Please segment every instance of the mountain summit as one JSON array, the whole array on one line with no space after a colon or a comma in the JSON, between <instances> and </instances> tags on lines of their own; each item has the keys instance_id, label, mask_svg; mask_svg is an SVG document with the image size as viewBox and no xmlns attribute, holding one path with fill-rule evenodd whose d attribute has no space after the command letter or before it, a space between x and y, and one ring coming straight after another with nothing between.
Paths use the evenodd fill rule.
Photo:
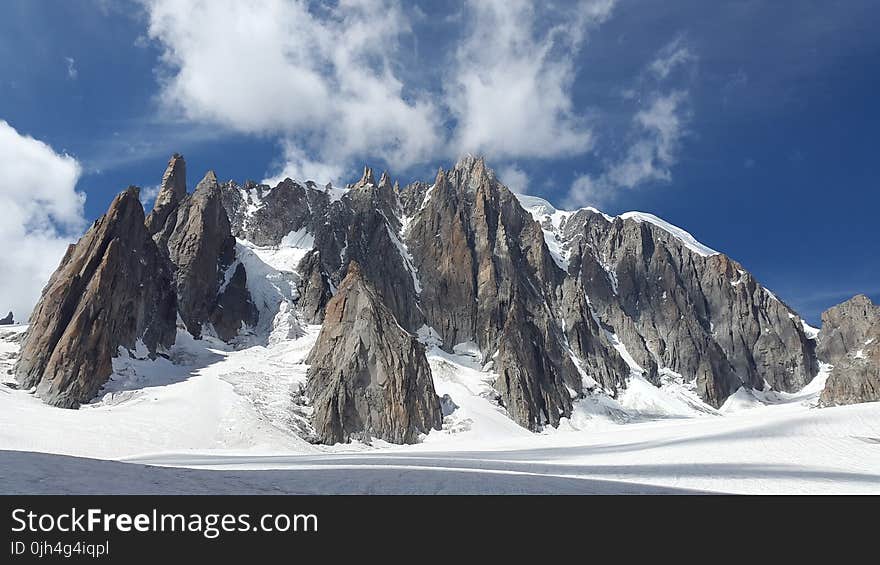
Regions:
<instances>
[{"instance_id":1,"label":"mountain summit","mask_svg":"<svg viewBox=\"0 0 880 565\"><path fill-rule=\"evenodd\" d=\"M829 404L877 399L876 312L860 300L822 318L827 325L818 333L734 260L702 244L685 231L649 214L632 212L614 218L591 208L562 212L540 198L517 196L501 183L482 158L468 155L449 169L440 169L432 183L418 182L402 188L384 171L377 185L371 168L365 167L361 180L344 190L286 179L274 186L219 181L212 171L188 194L184 158L176 154L170 159L153 211L145 217L134 187L123 192L77 244L72 245L35 309L15 372L19 381L49 403L70 408L91 400L113 372L112 359L126 351L145 350L150 357L162 356L179 332L225 341L233 347L249 347L270 340L295 340L302 325L323 324L307 362L310 366L303 401L316 439L328 443L373 437L408 444L441 425L442 412L454 409L452 401L437 398L425 352L425 343L446 352L467 351L491 381L496 406L523 427L536 432L570 417L577 402L599 395L613 398L635 382L657 387L674 381L716 409L738 390L796 392L820 374L820 361L836 365L822 400ZM864 315L864 321L849 327L850 309Z\"/></svg>"}]
</instances>

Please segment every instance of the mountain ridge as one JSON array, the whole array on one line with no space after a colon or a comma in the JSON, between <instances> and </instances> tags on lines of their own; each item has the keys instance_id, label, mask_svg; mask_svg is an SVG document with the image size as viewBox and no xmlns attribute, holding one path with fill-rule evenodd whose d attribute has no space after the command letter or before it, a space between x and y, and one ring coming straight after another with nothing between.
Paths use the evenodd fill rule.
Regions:
<instances>
[{"instance_id":1,"label":"mountain ridge","mask_svg":"<svg viewBox=\"0 0 880 565\"><path fill-rule=\"evenodd\" d=\"M377 184L371 168L365 167L361 179L344 190L286 178L273 187L252 183L219 182L210 171L192 194L186 192L184 158L176 153L170 160L154 210L143 221L162 265L172 274L175 316L162 322L184 328L196 338L204 331L241 346L262 338L286 316L288 325L324 323L327 310L353 270L375 297L374 318L411 336L433 334L446 352L471 343L485 369L495 371L498 402L515 422L535 432L571 416L575 402L597 393L615 397L635 377L659 386L662 374L687 382L704 402L717 409L738 390L796 392L819 375L818 337L800 316L764 287L736 261L699 243L691 234L650 214L633 212L612 217L591 208L562 212L541 198L516 195L503 185L481 157L467 155L448 170L440 169L432 184L416 182L402 188L384 171ZM394 423L412 413L409 400L395 401L357 410L364 418L332 418L333 401L313 406L313 421L336 423L319 427L318 439L327 443L372 436L403 442L419 441L408 425L397 429ZM22 385L32 386L44 376L28 364L41 339L28 333L16 371ZM414 380L400 373L390 382L419 383L414 394L400 398L425 398L425 406L437 405L420 368ZM423 366L416 346L397 362L365 365L404 371ZM51 404L73 407L95 395L92 385L72 401L38 388L38 394ZM288 264L274 274L260 266L273 251L290 250ZM31 327L68 324L49 308L37 308ZM331 332L321 332L313 350L332 352ZM79 283L75 275L57 273L52 277L61 288ZM102 308L106 298L96 295L80 303L85 310ZM118 345L133 350L144 336L126 336ZM308 396L318 399L325 390L311 377ZM415 430L426 434L438 421L430 415ZM350 388L356 406L368 393L359 385ZM88 348L80 344L70 357L75 361L89 356ZM848 399L871 399L871 386ZM324 374L333 373L332 361L326 361ZM95 379L110 378L105 369Z\"/></svg>"}]
</instances>

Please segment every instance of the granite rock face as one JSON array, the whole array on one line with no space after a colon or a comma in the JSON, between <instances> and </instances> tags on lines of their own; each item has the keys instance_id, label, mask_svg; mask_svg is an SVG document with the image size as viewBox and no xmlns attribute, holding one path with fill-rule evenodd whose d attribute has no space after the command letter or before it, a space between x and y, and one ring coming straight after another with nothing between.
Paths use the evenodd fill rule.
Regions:
<instances>
[{"instance_id":1,"label":"granite rock face","mask_svg":"<svg viewBox=\"0 0 880 565\"><path fill-rule=\"evenodd\" d=\"M236 256L236 243L222 203L220 189L213 173L209 173L192 194L186 192L186 172L184 158L176 153L169 161L153 211L146 218L138 197L139 189L131 187L116 197L109 209L67 253L46 287L33 313L14 373L23 388L36 387L36 394L54 406L73 408L92 399L112 374L112 361L121 348L140 351L141 342L152 358L174 343L178 316L197 339L208 326L220 338L229 342L257 322L258 314L248 290L246 270Z\"/></svg>"},{"instance_id":2,"label":"granite rock face","mask_svg":"<svg viewBox=\"0 0 880 565\"><path fill-rule=\"evenodd\" d=\"M822 316L822 328L819 335L818 355L820 360L833 366L820 398L822 405L839 405L880 400L880 306L874 305L869 298L863 295L859 295L824 312Z\"/></svg>"},{"instance_id":3,"label":"granite rock face","mask_svg":"<svg viewBox=\"0 0 880 565\"><path fill-rule=\"evenodd\" d=\"M184 158L179 154L175 153L170 159L162 180L153 210L146 218L146 225L149 232L153 235L164 226L168 217L187 196L186 175L186 166Z\"/></svg>"},{"instance_id":4,"label":"granite rock face","mask_svg":"<svg viewBox=\"0 0 880 565\"><path fill-rule=\"evenodd\" d=\"M405 237L423 286L419 299L427 324L440 334L444 348L451 351L457 344L474 343L481 350L484 363L491 360L498 375L496 387L511 418L534 431L545 425L558 425L560 418L570 416L573 399L585 392L585 381L574 360L568 340L556 318L563 304L560 288L566 274L553 262L539 226L519 203L515 195L498 182L483 160L468 156L449 171L440 171L429 189L416 184L404 190L415 212ZM616 351L603 349L601 356L588 356L587 363L609 373L624 366ZM581 332L595 332L585 339L597 338L598 327L586 324Z\"/></svg>"},{"instance_id":5,"label":"granite rock face","mask_svg":"<svg viewBox=\"0 0 880 565\"><path fill-rule=\"evenodd\" d=\"M80 240L69 248L59 267L48 283L30 319L30 324L15 370L17 379L23 388L36 387L36 394L47 403L64 408L74 408L93 398L112 372L111 358L117 355L119 346L133 351L140 340L153 357L163 348L173 344L175 333L175 301L170 272L146 228L137 188L131 187L116 197L105 215L98 219Z\"/></svg>"},{"instance_id":6,"label":"granite rock face","mask_svg":"<svg viewBox=\"0 0 880 565\"><path fill-rule=\"evenodd\" d=\"M731 258L700 245L686 232L641 212L610 217L588 207L574 212L559 211L540 199L516 195L499 182L483 160L469 155L428 183L414 182L401 189L386 172L378 177L366 166L359 181L342 189L286 179L276 185L220 183L212 171L188 195L184 157L175 154L170 160L153 211L148 217L123 194L67 256L49 283L34 317L17 370L20 380L55 404L73 406L98 392L119 346L131 348L141 339L153 355L173 341L177 316L194 337L213 333L228 343L263 328L248 285L272 270L253 269L259 249L284 248L293 261L283 266L289 312L301 323L324 324L310 358L307 388L316 436L327 443L375 437L403 444L440 425L441 412L421 339L450 353L462 345L478 354L484 370L494 372L499 402L515 422L536 431L572 415L576 400L595 393L615 397L637 378L658 386L670 379L690 387L706 402L717 408L739 388L797 391L817 374L819 359L835 365L822 402L840 403L874 398L876 388L876 309L860 300L828 316L818 341L803 320Z\"/></svg>"},{"instance_id":7,"label":"granite rock face","mask_svg":"<svg viewBox=\"0 0 880 565\"><path fill-rule=\"evenodd\" d=\"M256 326L258 314L247 289L247 274L242 265L236 261L236 245L227 215L221 200L221 190L213 171L209 171L191 195L187 195L167 214L165 222L153 235L160 248L167 251L167 256L173 266L179 314L189 332L196 338L201 336L206 324L210 324L217 336L227 342L235 337L242 328Z\"/></svg>"},{"instance_id":8,"label":"granite rock face","mask_svg":"<svg viewBox=\"0 0 880 565\"><path fill-rule=\"evenodd\" d=\"M740 265L723 254L693 247L648 217L612 218L588 209L579 211L566 220L560 230L564 244L570 248L569 275L577 278L579 288L590 297L590 308L600 322L612 331L635 361L646 370L650 381L659 371L672 372L694 380L700 397L716 408L741 386L762 390L768 384L775 389L790 392L800 389L818 373L814 341L808 338L799 316L762 286Z\"/></svg>"},{"instance_id":9,"label":"granite rock face","mask_svg":"<svg viewBox=\"0 0 880 565\"><path fill-rule=\"evenodd\" d=\"M13 317L13 313L10 311L4 318L0 319L0 325L11 325L15 323Z\"/></svg>"},{"instance_id":10,"label":"granite rock face","mask_svg":"<svg viewBox=\"0 0 880 565\"><path fill-rule=\"evenodd\" d=\"M263 245L284 245L284 238L310 236L313 244L299 265L299 310L306 321L320 323L352 260L358 262L361 274L403 329L412 333L421 329L436 332L446 352L461 344L472 344L479 350L484 364L498 375L495 387L511 418L534 431L570 415L575 399L600 390L615 397L635 377L659 385L666 378L690 383L706 402L717 407L740 387L796 391L818 373L814 341L806 334L801 318L728 257L703 248L684 233L644 215L611 218L592 209L560 213L550 207L537 212L501 184L483 160L469 155L449 170L440 170L432 184L416 182L401 189L384 173L378 182L368 166L359 180L344 191L286 180L274 188L229 186L224 202L236 236Z\"/></svg>"},{"instance_id":11,"label":"granite rock face","mask_svg":"<svg viewBox=\"0 0 880 565\"><path fill-rule=\"evenodd\" d=\"M356 261L349 262L347 274L333 298L327 305L322 328L314 349L310 352L307 392L314 407L314 426L320 441L330 444L358 439L369 441L373 437L395 443L415 443L420 435L441 427L440 401L435 392L424 346L417 338L399 326L390 310L366 278Z\"/></svg>"}]
</instances>

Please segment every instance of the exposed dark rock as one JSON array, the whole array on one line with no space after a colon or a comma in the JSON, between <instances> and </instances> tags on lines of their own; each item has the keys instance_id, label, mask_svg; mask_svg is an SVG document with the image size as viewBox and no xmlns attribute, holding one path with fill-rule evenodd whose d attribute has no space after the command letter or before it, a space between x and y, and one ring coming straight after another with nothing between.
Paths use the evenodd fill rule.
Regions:
<instances>
[{"instance_id":1,"label":"exposed dark rock","mask_svg":"<svg viewBox=\"0 0 880 565\"><path fill-rule=\"evenodd\" d=\"M540 227L520 205L515 196L497 181L482 159L467 157L449 171L440 171L432 187L425 191L406 237L421 279L425 280L419 302L427 323L440 334L445 349L452 350L457 343L475 342L482 353L484 363L493 358L499 376L496 386L511 417L524 426L537 430L546 424L557 425L560 418L571 415L572 399L584 393L584 379L572 358L572 352L562 328L555 318L560 307L558 291L565 275L554 262L545 243ZM606 358L590 357L589 365L605 367L606 360L618 368L625 367L616 351L605 349ZM593 323L581 331L599 331Z\"/></svg>"},{"instance_id":2,"label":"exposed dark rock","mask_svg":"<svg viewBox=\"0 0 880 565\"><path fill-rule=\"evenodd\" d=\"M175 299L170 274L144 223L144 213L135 187L131 187L116 197L105 215L98 219L80 240L69 248L58 269L52 276L31 316L29 328L15 370L17 379L23 388L36 387L36 394L48 403L59 407L72 408L93 398L112 372L112 360L120 346L133 350L140 339L152 355L174 343L175 331Z\"/></svg>"},{"instance_id":3,"label":"exposed dark rock","mask_svg":"<svg viewBox=\"0 0 880 565\"><path fill-rule=\"evenodd\" d=\"M243 326L250 327L256 325L258 314L247 290L247 273L236 260L235 242L226 212L222 205L220 188L213 170L209 171L192 194L183 199L168 216L166 223L153 236L161 249L167 250L168 257L174 267L175 287L179 314L189 332L196 338L201 336L206 323L210 322L218 337L226 341L235 337Z\"/></svg>"},{"instance_id":4,"label":"exposed dark rock","mask_svg":"<svg viewBox=\"0 0 880 565\"><path fill-rule=\"evenodd\" d=\"M162 180L153 210L146 218L146 225L149 232L153 235L164 226L169 216L187 195L186 180L186 166L184 158L180 154L174 153L170 159Z\"/></svg>"},{"instance_id":5,"label":"exposed dark rock","mask_svg":"<svg viewBox=\"0 0 880 565\"><path fill-rule=\"evenodd\" d=\"M439 399L435 393L424 346L412 335L400 327L376 290L368 281L356 262L352 262L336 294L327 306L323 326L315 346L310 354L307 391L314 407L313 423L320 441L329 444L376 437L395 443L414 443L420 434L440 428L441 414Z\"/></svg>"},{"instance_id":6,"label":"exposed dark rock","mask_svg":"<svg viewBox=\"0 0 880 565\"><path fill-rule=\"evenodd\" d=\"M15 323L13 317L13 313L10 311L4 318L0 319L0 325L11 325Z\"/></svg>"},{"instance_id":7,"label":"exposed dark rock","mask_svg":"<svg viewBox=\"0 0 880 565\"><path fill-rule=\"evenodd\" d=\"M222 187L222 202L230 220L232 233L257 245L264 246L278 245L284 237L293 232L305 229L311 233L315 231L315 222L324 217L324 213L330 202L328 194L311 183L303 185L288 178L273 187L248 182L242 188L232 183L228 183ZM244 212L249 208L254 208L253 213L249 216Z\"/></svg>"},{"instance_id":8,"label":"exposed dark rock","mask_svg":"<svg viewBox=\"0 0 880 565\"><path fill-rule=\"evenodd\" d=\"M439 424L440 412L422 345L412 336L426 325L438 333L445 351L471 341L479 349L482 363L497 373L496 389L511 418L534 431L571 415L574 401L591 391L617 395L634 377L659 385L668 377L692 382L703 400L717 407L740 387L797 391L817 374L816 340L809 338L800 318L729 257L704 249L658 219L638 214L612 218L591 209L553 215L524 209L519 198L502 185L481 158L466 157L449 170L440 170L433 184L413 183L402 189L384 171L377 183L370 167L346 191L286 179L273 187L252 182L219 184L212 171L187 195L184 159L176 154L169 162L155 207L140 230L129 217L122 228L95 227L70 251L43 296L40 332L18 372L24 384L82 382L71 364L100 351L101 358L79 364L104 379L117 346L130 347L139 338L153 351L172 340L176 314L196 338L211 330L227 342L256 325L258 314L248 289L248 272L237 253L236 236L259 246L294 246L304 249L303 258L285 280L296 285L296 316L307 323L325 323L310 359L308 394L315 406L314 425L322 442L374 437L408 443ZM858 300L842 314L831 313L821 333L819 357L835 365L823 402L838 403L871 399L876 387L873 308ZM98 390L90 384L37 386L57 403L76 404ZM109 273L131 273L132 282L114 282L135 305L125 311L106 295L104 262ZM143 272L121 254L135 249L158 275L141 288ZM99 346L66 333L73 327L104 340ZM159 316L137 311L146 303L171 310ZM134 327L110 339L116 323ZM95 320L74 318L80 308ZM86 238L107 240L102 250Z\"/></svg>"},{"instance_id":9,"label":"exposed dark rock","mask_svg":"<svg viewBox=\"0 0 880 565\"><path fill-rule=\"evenodd\" d=\"M863 295L859 295L828 310L822 314L822 328L819 335L818 353L819 359L834 366L819 400L824 405L839 405L880 400L880 306L874 305L869 298Z\"/></svg>"},{"instance_id":10,"label":"exposed dark rock","mask_svg":"<svg viewBox=\"0 0 880 565\"><path fill-rule=\"evenodd\" d=\"M618 218L610 219L594 211L582 210L570 218L563 227L564 238L572 253L570 269L591 301L591 307L599 320L615 333L632 357L645 369L650 381L661 367L696 381L698 394L716 408L741 386L763 390L767 382L776 390L795 391L811 380L818 372L814 351L815 343L805 335L799 316L765 289L740 265L722 254L706 254L695 252L668 231L649 222Z\"/></svg>"}]
</instances>

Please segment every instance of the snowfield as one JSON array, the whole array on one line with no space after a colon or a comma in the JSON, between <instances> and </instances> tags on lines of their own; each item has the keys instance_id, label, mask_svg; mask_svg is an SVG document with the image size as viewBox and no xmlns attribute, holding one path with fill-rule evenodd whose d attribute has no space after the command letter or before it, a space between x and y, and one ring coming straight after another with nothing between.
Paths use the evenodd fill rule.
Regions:
<instances>
[{"instance_id":1,"label":"snowfield","mask_svg":"<svg viewBox=\"0 0 880 565\"><path fill-rule=\"evenodd\" d=\"M236 349L209 338L197 342L182 331L168 358L151 361L134 352L114 361L114 376L96 400L76 411L48 407L28 392L16 389L10 373L23 325L0 329L0 463L0 493L586 493L880 493L880 403L815 409L828 367L799 394L737 392L719 411L703 404L677 374L665 371L660 389L637 378L616 400L600 393L577 401L575 413L559 427L535 435L511 422L494 398L492 365L481 367L471 344L461 344L450 354L431 344L430 330L424 332L437 393L445 396L443 429L428 434L419 445L399 446L384 443L317 446L301 438L308 435L308 408L298 401L308 367L303 363L319 332L318 326L300 326L286 317L282 306L272 335L261 344L242 344Z\"/></svg>"}]
</instances>

